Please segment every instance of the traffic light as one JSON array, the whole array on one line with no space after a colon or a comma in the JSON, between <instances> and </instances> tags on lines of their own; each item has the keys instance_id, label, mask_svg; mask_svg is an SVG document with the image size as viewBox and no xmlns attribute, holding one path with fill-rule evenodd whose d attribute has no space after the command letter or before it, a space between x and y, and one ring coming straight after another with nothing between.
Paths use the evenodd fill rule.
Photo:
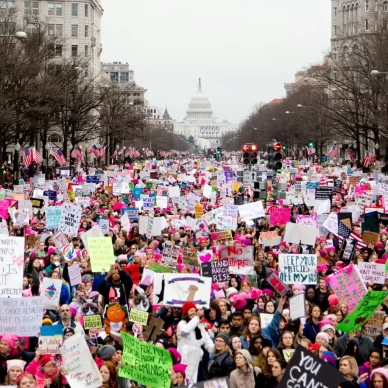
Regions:
<instances>
[{"instance_id":1,"label":"traffic light","mask_svg":"<svg viewBox=\"0 0 388 388\"><path fill-rule=\"evenodd\" d=\"M252 165L253 166L256 165L258 161L258 146L254 144L245 144L243 147L243 162L244 166L249 166L250 169Z\"/></svg>"},{"instance_id":2,"label":"traffic light","mask_svg":"<svg viewBox=\"0 0 388 388\"><path fill-rule=\"evenodd\" d=\"M314 143L313 140L310 140L308 144L309 149L310 148L313 148L314 147Z\"/></svg>"},{"instance_id":3,"label":"traffic light","mask_svg":"<svg viewBox=\"0 0 388 388\"><path fill-rule=\"evenodd\" d=\"M282 168L282 161L283 155L281 151L282 151L283 147L281 143L274 141L268 144L267 143L268 163L268 169L274 170L276 171Z\"/></svg>"}]
</instances>

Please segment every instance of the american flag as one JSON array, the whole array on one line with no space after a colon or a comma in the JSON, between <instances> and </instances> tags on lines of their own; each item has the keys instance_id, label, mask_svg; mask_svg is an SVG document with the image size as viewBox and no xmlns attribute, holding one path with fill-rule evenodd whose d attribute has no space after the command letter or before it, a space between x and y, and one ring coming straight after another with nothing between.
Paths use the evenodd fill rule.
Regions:
<instances>
[{"instance_id":1,"label":"american flag","mask_svg":"<svg viewBox=\"0 0 388 388\"><path fill-rule=\"evenodd\" d=\"M117 156L118 152L117 148L113 153L112 156L112 158L115 158Z\"/></svg>"},{"instance_id":2,"label":"american flag","mask_svg":"<svg viewBox=\"0 0 388 388\"><path fill-rule=\"evenodd\" d=\"M33 149L34 161L37 163L41 163L43 162L43 158L41 154L37 151L36 151L35 147L30 147Z\"/></svg>"},{"instance_id":3,"label":"american flag","mask_svg":"<svg viewBox=\"0 0 388 388\"><path fill-rule=\"evenodd\" d=\"M320 177L319 186L327 186L327 177L324 175L323 175Z\"/></svg>"},{"instance_id":4,"label":"american flag","mask_svg":"<svg viewBox=\"0 0 388 388\"><path fill-rule=\"evenodd\" d=\"M340 221L338 224L338 230L339 236L348 239L351 233L351 229L347 227L344 223Z\"/></svg>"},{"instance_id":5,"label":"american flag","mask_svg":"<svg viewBox=\"0 0 388 388\"><path fill-rule=\"evenodd\" d=\"M100 156L100 152L99 148L95 145L93 145L89 150L88 152L90 153L88 154L93 153L96 158L98 158Z\"/></svg>"},{"instance_id":6,"label":"american flag","mask_svg":"<svg viewBox=\"0 0 388 388\"><path fill-rule=\"evenodd\" d=\"M346 152L347 156L350 161L354 161L356 160L356 156L354 151L350 149L347 149Z\"/></svg>"},{"instance_id":7,"label":"american flag","mask_svg":"<svg viewBox=\"0 0 388 388\"><path fill-rule=\"evenodd\" d=\"M338 147L334 144L333 144L329 152L328 151L328 155L330 158L334 158L337 154L338 150Z\"/></svg>"},{"instance_id":8,"label":"american flag","mask_svg":"<svg viewBox=\"0 0 388 388\"><path fill-rule=\"evenodd\" d=\"M99 153L99 155L100 157L104 157L106 148L107 147L105 144L104 146L100 148Z\"/></svg>"},{"instance_id":9,"label":"american flag","mask_svg":"<svg viewBox=\"0 0 388 388\"><path fill-rule=\"evenodd\" d=\"M313 148L311 147L307 147L307 152L308 156L312 156L313 154Z\"/></svg>"},{"instance_id":10,"label":"american flag","mask_svg":"<svg viewBox=\"0 0 388 388\"><path fill-rule=\"evenodd\" d=\"M122 155L124 153L125 147L121 148L118 152L118 155Z\"/></svg>"},{"instance_id":11,"label":"american flag","mask_svg":"<svg viewBox=\"0 0 388 388\"><path fill-rule=\"evenodd\" d=\"M81 160L85 159L84 158L83 153L81 146L76 146L72 152L71 153L71 157L73 158L77 158Z\"/></svg>"},{"instance_id":12,"label":"american flag","mask_svg":"<svg viewBox=\"0 0 388 388\"><path fill-rule=\"evenodd\" d=\"M33 163L34 159L34 154L33 149L32 149L28 147L23 150L22 154L24 166L27 168L28 167Z\"/></svg>"},{"instance_id":13,"label":"american flag","mask_svg":"<svg viewBox=\"0 0 388 388\"><path fill-rule=\"evenodd\" d=\"M375 162L375 154L369 151L366 151L365 156L363 161L363 165L364 167L368 167Z\"/></svg>"},{"instance_id":14,"label":"american flag","mask_svg":"<svg viewBox=\"0 0 388 388\"><path fill-rule=\"evenodd\" d=\"M59 149L55 151L51 150L50 153L50 155L54 157L61 166L63 166L67 163L62 151L63 150L59 148Z\"/></svg>"},{"instance_id":15,"label":"american flag","mask_svg":"<svg viewBox=\"0 0 388 388\"><path fill-rule=\"evenodd\" d=\"M359 249L367 247L367 244L363 243L362 237L357 234L353 232L351 232L348 238L356 241L356 249ZM344 239L343 237L339 235L338 238L339 238L339 242L342 244Z\"/></svg>"}]
</instances>

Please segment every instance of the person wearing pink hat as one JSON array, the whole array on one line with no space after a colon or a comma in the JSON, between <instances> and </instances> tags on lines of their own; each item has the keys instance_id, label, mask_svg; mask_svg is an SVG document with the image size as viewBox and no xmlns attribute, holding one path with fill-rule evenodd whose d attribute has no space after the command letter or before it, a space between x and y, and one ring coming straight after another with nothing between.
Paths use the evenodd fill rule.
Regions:
<instances>
[{"instance_id":1,"label":"person wearing pink hat","mask_svg":"<svg viewBox=\"0 0 388 388\"><path fill-rule=\"evenodd\" d=\"M177 364L173 366L173 372L170 376L172 381L173 387L182 387L187 385L186 382L186 371L187 365L185 364Z\"/></svg>"}]
</instances>

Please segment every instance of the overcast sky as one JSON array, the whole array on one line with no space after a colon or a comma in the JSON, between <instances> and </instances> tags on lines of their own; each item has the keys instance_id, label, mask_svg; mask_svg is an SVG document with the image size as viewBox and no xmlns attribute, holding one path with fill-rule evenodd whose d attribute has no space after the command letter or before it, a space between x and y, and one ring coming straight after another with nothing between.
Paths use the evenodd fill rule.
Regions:
<instances>
[{"instance_id":1,"label":"overcast sky","mask_svg":"<svg viewBox=\"0 0 388 388\"><path fill-rule=\"evenodd\" d=\"M146 98L151 104L163 108L167 105L172 118L179 121L183 119L191 96L197 91L198 77L202 78L203 89L209 98L216 117L238 123L248 115L256 104L285 96L284 83L293 81L295 72L311 65L319 63L330 48L330 1L325 0L135 0L101 0L105 12L102 21L102 41L103 45L102 60L128 62L135 73L135 81L147 89Z\"/></svg>"}]
</instances>

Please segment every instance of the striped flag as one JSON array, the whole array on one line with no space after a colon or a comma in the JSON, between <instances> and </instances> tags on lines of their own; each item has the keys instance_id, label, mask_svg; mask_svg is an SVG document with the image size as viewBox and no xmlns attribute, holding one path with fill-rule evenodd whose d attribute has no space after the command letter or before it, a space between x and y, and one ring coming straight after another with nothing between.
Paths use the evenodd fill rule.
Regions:
<instances>
[{"instance_id":1,"label":"striped flag","mask_svg":"<svg viewBox=\"0 0 388 388\"><path fill-rule=\"evenodd\" d=\"M49 155L53 156L61 166L63 166L67 163L62 151L63 150L59 148L59 149L55 151L51 150Z\"/></svg>"},{"instance_id":2,"label":"striped flag","mask_svg":"<svg viewBox=\"0 0 388 388\"><path fill-rule=\"evenodd\" d=\"M33 150L34 161L37 163L41 163L43 162L43 158L41 154L37 151L36 151L35 147L31 147Z\"/></svg>"},{"instance_id":3,"label":"striped flag","mask_svg":"<svg viewBox=\"0 0 388 388\"><path fill-rule=\"evenodd\" d=\"M350 161L354 161L356 160L356 156L354 151L350 149L347 149L346 152L347 156Z\"/></svg>"},{"instance_id":4,"label":"striped flag","mask_svg":"<svg viewBox=\"0 0 388 388\"><path fill-rule=\"evenodd\" d=\"M369 151L366 151L365 156L363 161L363 165L364 167L368 167L375 162L375 154Z\"/></svg>"},{"instance_id":5,"label":"striped flag","mask_svg":"<svg viewBox=\"0 0 388 388\"><path fill-rule=\"evenodd\" d=\"M337 148L336 144L333 144L329 152L328 151L328 155L330 158L334 158L337 154L338 150L338 146Z\"/></svg>"},{"instance_id":6,"label":"striped flag","mask_svg":"<svg viewBox=\"0 0 388 388\"><path fill-rule=\"evenodd\" d=\"M356 249L359 249L367 247L367 244L363 243L362 237L357 234L353 232L351 232L348 238L356 241ZM339 241L342 245L344 239L342 236L338 236L339 240Z\"/></svg>"},{"instance_id":7,"label":"striped flag","mask_svg":"<svg viewBox=\"0 0 388 388\"><path fill-rule=\"evenodd\" d=\"M94 145L89 149L89 153L93 153L96 158L98 158L100 155L100 151L96 145Z\"/></svg>"},{"instance_id":8,"label":"striped flag","mask_svg":"<svg viewBox=\"0 0 388 388\"><path fill-rule=\"evenodd\" d=\"M73 158L77 158L83 161L84 157L83 152L81 146L76 146L72 152L71 153L71 157Z\"/></svg>"},{"instance_id":9,"label":"striped flag","mask_svg":"<svg viewBox=\"0 0 388 388\"><path fill-rule=\"evenodd\" d=\"M32 149L28 147L23 150L22 154L24 166L27 168L28 167L33 163L34 159L34 153Z\"/></svg>"},{"instance_id":10,"label":"striped flag","mask_svg":"<svg viewBox=\"0 0 388 388\"><path fill-rule=\"evenodd\" d=\"M307 147L307 152L308 156L312 156L313 154L313 147Z\"/></svg>"},{"instance_id":11,"label":"striped flag","mask_svg":"<svg viewBox=\"0 0 388 388\"><path fill-rule=\"evenodd\" d=\"M99 151L99 155L100 157L104 157L106 148L108 146L104 145Z\"/></svg>"}]
</instances>

